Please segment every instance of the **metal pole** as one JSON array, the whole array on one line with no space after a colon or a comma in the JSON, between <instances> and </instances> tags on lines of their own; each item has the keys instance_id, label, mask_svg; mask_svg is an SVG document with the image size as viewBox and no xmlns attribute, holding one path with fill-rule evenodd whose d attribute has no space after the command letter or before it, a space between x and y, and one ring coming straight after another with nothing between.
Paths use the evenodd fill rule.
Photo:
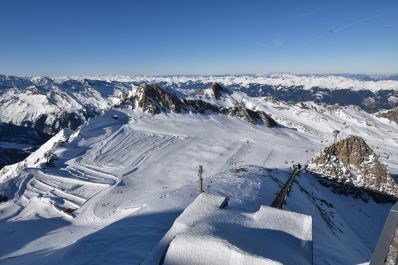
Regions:
<instances>
[{"instance_id":1,"label":"metal pole","mask_svg":"<svg viewBox=\"0 0 398 265\"><path fill-rule=\"evenodd\" d=\"M199 179L199 192L202 193L204 192L203 183L203 179L202 175L203 171L203 166L201 165L199 165L199 169L198 173Z\"/></svg>"}]
</instances>

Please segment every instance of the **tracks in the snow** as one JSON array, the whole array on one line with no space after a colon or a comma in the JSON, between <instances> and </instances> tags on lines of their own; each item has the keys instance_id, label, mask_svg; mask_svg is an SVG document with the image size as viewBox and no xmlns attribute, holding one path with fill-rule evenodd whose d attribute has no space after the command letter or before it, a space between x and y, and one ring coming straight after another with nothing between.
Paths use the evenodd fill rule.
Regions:
<instances>
[{"instance_id":1,"label":"tracks in the snow","mask_svg":"<svg viewBox=\"0 0 398 265\"><path fill-rule=\"evenodd\" d=\"M138 130L134 130L130 127L124 126L118 130L100 143L96 143L88 147L87 151L81 156L75 159L68 161L66 166L58 169L54 168L49 168L45 170L38 170L33 174L29 174L21 185L18 194L28 199L36 197L48 198L57 209L70 209L74 210L80 208L89 200L104 190L117 185L121 179L131 176L148 160L156 153L174 144L182 138L176 135L163 134Z\"/></svg>"},{"instance_id":2,"label":"tracks in the snow","mask_svg":"<svg viewBox=\"0 0 398 265\"><path fill-rule=\"evenodd\" d=\"M251 142L247 140L246 142L242 143L238 150L227 160L226 165L232 166L236 166L239 162L243 162L239 159L248 152L251 147L252 143Z\"/></svg>"},{"instance_id":3,"label":"tracks in the snow","mask_svg":"<svg viewBox=\"0 0 398 265\"><path fill-rule=\"evenodd\" d=\"M269 159L273 156L274 150L275 149L271 149L271 150L268 154L266 158L263 160L262 165L265 166Z\"/></svg>"}]
</instances>

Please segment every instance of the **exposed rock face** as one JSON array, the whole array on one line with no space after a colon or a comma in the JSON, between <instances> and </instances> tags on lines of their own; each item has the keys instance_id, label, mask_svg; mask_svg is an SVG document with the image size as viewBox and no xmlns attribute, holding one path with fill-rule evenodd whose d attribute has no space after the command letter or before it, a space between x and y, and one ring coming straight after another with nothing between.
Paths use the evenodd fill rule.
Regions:
<instances>
[{"instance_id":1,"label":"exposed rock face","mask_svg":"<svg viewBox=\"0 0 398 265\"><path fill-rule=\"evenodd\" d=\"M135 98L137 102L139 107L148 112L154 114L158 114L167 109L171 110L172 112L179 113L181 112L181 102L177 96L173 92L164 90L159 86L155 84L147 84L137 89Z\"/></svg>"},{"instance_id":2,"label":"exposed rock face","mask_svg":"<svg viewBox=\"0 0 398 265\"><path fill-rule=\"evenodd\" d=\"M210 91L211 96L218 100L222 98L225 94L231 94L232 92L231 90L224 87L220 84L216 82L214 83L213 83L209 89L200 89L197 95L204 96L209 94Z\"/></svg>"},{"instance_id":3,"label":"exposed rock face","mask_svg":"<svg viewBox=\"0 0 398 265\"><path fill-rule=\"evenodd\" d=\"M350 136L328 147L324 148L321 152L310 159L308 163L308 170L329 179L367 189L373 191L394 196L398 196L398 185L394 179L380 162L376 154L366 143L361 137L355 136Z\"/></svg>"},{"instance_id":4,"label":"exposed rock face","mask_svg":"<svg viewBox=\"0 0 398 265\"><path fill-rule=\"evenodd\" d=\"M179 97L172 91L161 88L158 84L145 84L137 89L133 94L124 98L123 103L137 106L143 110L152 114L158 114L162 112L169 111L176 113L180 113L184 111L203 114L207 112L211 112L220 113L225 115L236 116L256 125L264 125L268 127L274 127L278 124L268 115L261 111L257 111L246 108L243 104L236 103L233 107L227 107L207 102L200 99L184 99ZM228 92L218 84L211 86L215 96L216 97L220 98L222 93Z\"/></svg>"},{"instance_id":5,"label":"exposed rock face","mask_svg":"<svg viewBox=\"0 0 398 265\"><path fill-rule=\"evenodd\" d=\"M376 116L386 118L392 121L393 121L398 124L398 108L397 108L395 109L394 109L387 111L380 112L376 114Z\"/></svg>"},{"instance_id":6,"label":"exposed rock face","mask_svg":"<svg viewBox=\"0 0 398 265\"><path fill-rule=\"evenodd\" d=\"M220 99L222 95L222 94L227 92L227 90L218 83L214 83L211 88L216 99Z\"/></svg>"},{"instance_id":7,"label":"exposed rock face","mask_svg":"<svg viewBox=\"0 0 398 265\"><path fill-rule=\"evenodd\" d=\"M213 97L218 100L224 95L227 94L231 94L232 92L232 91L224 87L220 84L216 82L214 83L213 83L209 90L210 90ZM201 89L198 94L202 96L204 96L204 95L208 93L206 93L206 89Z\"/></svg>"},{"instance_id":8,"label":"exposed rock face","mask_svg":"<svg viewBox=\"0 0 398 265\"><path fill-rule=\"evenodd\" d=\"M227 115L236 116L241 118L253 124L259 124L264 125L268 127L273 127L277 126L277 125L276 121L271 118L270 116L265 113L261 111L256 111L249 109L245 108L244 106L238 105L236 106L231 108L227 108L223 111L222 109L221 112Z\"/></svg>"}]
</instances>

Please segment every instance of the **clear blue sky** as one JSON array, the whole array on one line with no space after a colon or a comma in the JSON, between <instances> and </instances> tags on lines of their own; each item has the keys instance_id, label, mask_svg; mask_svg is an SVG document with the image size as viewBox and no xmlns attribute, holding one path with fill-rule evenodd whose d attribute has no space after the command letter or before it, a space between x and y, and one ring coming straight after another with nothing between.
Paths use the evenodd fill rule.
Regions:
<instances>
[{"instance_id":1,"label":"clear blue sky","mask_svg":"<svg viewBox=\"0 0 398 265\"><path fill-rule=\"evenodd\" d=\"M308 73L313 72L398 73L398 0L356 0L279 1L187 0L147 0L133 1L111 0L107 1L95 0L0 0L0 73L22 75L125 74L192 74L290 72Z\"/></svg>"}]
</instances>

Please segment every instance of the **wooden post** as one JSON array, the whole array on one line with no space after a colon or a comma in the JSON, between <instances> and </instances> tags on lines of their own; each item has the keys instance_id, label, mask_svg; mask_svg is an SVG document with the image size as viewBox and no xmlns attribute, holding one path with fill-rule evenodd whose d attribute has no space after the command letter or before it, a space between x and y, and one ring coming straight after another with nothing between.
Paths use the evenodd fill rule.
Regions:
<instances>
[{"instance_id":1,"label":"wooden post","mask_svg":"<svg viewBox=\"0 0 398 265\"><path fill-rule=\"evenodd\" d=\"M203 166L201 165L199 165L199 169L198 173L199 179L199 192L202 193L204 192L203 183L203 179L202 175L203 171Z\"/></svg>"}]
</instances>

